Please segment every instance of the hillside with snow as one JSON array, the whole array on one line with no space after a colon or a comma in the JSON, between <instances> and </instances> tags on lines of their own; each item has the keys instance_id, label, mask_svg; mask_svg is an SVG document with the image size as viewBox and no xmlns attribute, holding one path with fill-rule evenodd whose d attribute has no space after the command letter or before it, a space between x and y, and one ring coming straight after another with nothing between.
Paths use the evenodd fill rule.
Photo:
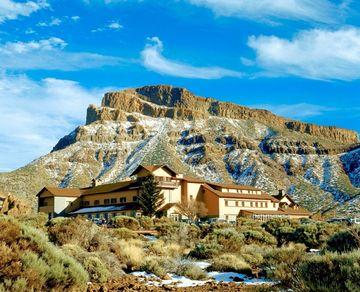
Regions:
<instances>
[{"instance_id":1,"label":"hillside with snow","mask_svg":"<svg viewBox=\"0 0 360 292\"><path fill-rule=\"evenodd\" d=\"M347 130L306 124L276 116L267 111L250 109L232 104L196 97L186 90L165 86L154 86L106 94L100 107L89 105L86 125L80 126L59 141L52 152L13 172L0 174L0 191L9 192L25 197L35 205L36 201L35 195L45 185L86 187L94 177L103 183L119 181L130 175L139 164L167 164L179 172L212 181L231 182L259 187L274 195L280 189L284 189L300 204L311 211L326 214L360 215L360 151L357 134Z\"/></svg>"}]
</instances>

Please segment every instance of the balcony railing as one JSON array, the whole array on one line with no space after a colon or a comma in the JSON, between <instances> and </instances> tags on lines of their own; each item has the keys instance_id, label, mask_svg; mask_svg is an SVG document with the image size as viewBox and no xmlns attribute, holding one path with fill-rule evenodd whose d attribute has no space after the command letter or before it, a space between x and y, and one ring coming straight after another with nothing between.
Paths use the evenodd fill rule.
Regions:
<instances>
[{"instance_id":1,"label":"balcony railing","mask_svg":"<svg viewBox=\"0 0 360 292\"><path fill-rule=\"evenodd\" d=\"M169 177L155 177L155 180L158 186L160 187L164 187L177 188L179 185L180 184L176 181L171 180L171 178Z\"/></svg>"}]
</instances>

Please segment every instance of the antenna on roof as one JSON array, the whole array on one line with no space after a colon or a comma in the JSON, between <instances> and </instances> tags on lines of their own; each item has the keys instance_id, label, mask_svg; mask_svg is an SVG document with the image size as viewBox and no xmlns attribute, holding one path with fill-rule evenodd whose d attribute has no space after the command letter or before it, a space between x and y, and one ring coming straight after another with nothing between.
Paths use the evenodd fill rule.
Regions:
<instances>
[{"instance_id":1,"label":"antenna on roof","mask_svg":"<svg viewBox=\"0 0 360 292\"><path fill-rule=\"evenodd\" d=\"M96 187L98 183L98 181L94 178L93 177L91 187Z\"/></svg>"}]
</instances>

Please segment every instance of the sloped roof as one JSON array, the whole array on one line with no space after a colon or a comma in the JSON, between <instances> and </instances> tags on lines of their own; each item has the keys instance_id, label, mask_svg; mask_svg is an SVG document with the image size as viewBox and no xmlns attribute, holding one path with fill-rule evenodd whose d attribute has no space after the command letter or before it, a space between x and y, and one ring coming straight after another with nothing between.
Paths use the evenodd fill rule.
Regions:
<instances>
[{"instance_id":1,"label":"sloped roof","mask_svg":"<svg viewBox=\"0 0 360 292\"><path fill-rule=\"evenodd\" d=\"M260 194L262 195L248 194L244 194L227 192L223 192L213 189L210 185L206 184L203 184L202 187L209 190L210 191L216 195L223 198L230 198L247 199L266 200L270 200L273 202L280 202L275 198L265 193Z\"/></svg>"},{"instance_id":2,"label":"sloped roof","mask_svg":"<svg viewBox=\"0 0 360 292\"><path fill-rule=\"evenodd\" d=\"M206 181L199 178L195 178L186 176L182 178L184 179L183 180L190 182L198 183L202 183L207 184L211 186L216 186L224 188L234 189L249 190L257 191L261 191L261 190L255 187L246 185L232 184L221 183L213 182Z\"/></svg>"},{"instance_id":3,"label":"sloped roof","mask_svg":"<svg viewBox=\"0 0 360 292\"><path fill-rule=\"evenodd\" d=\"M81 194L81 190L77 188L60 188L52 186L46 186L36 195L39 196L46 190L49 192L49 196L70 197L79 197Z\"/></svg>"},{"instance_id":4,"label":"sloped roof","mask_svg":"<svg viewBox=\"0 0 360 292\"><path fill-rule=\"evenodd\" d=\"M143 168L149 171L149 172L153 172L160 168L164 168L168 170L172 175L176 175L178 173L176 172L168 166L166 165L139 165L132 174L132 175L136 173Z\"/></svg>"},{"instance_id":5,"label":"sloped roof","mask_svg":"<svg viewBox=\"0 0 360 292\"><path fill-rule=\"evenodd\" d=\"M99 185L94 187L82 188L81 191L82 195L86 195L97 194L113 192L132 185L137 188L138 184L133 181L122 181L120 182L108 184Z\"/></svg>"},{"instance_id":6,"label":"sloped roof","mask_svg":"<svg viewBox=\"0 0 360 292\"><path fill-rule=\"evenodd\" d=\"M130 204L116 205L94 206L88 207L83 207L78 209L74 211L69 213L69 214L73 215L86 214L91 213L110 212L122 211L129 210L137 209L139 208L137 204L133 203L128 203Z\"/></svg>"},{"instance_id":7,"label":"sloped roof","mask_svg":"<svg viewBox=\"0 0 360 292\"><path fill-rule=\"evenodd\" d=\"M159 209L159 211L164 211L168 210L174 206L178 205L175 203L168 203L166 204Z\"/></svg>"},{"instance_id":8,"label":"sloped roof","mask_svg":"<svg viewBox=\"0 0 360 292\"><path fill-rule=\"evenodd\" d=\"M240 210L240 213L256 214L263 215L301 215L310 216L311 214L311 213L303 208L299 207L299 209L286 209L279 208L279 209L275 211L269 210Z\"/></svg>"},{"instance_id":9,"label":"sloped roof","mask_svg":"<svg viewBox=\"0 0 360 292\"><path fill-rule=\"evenodd\" d=\"M286 194L278 194L273 197L275 197L280 201L285 197L289 199L289 201L295 205L296 205L296 202L292 199L290 195Z\"/></svg>"}]
</instances>

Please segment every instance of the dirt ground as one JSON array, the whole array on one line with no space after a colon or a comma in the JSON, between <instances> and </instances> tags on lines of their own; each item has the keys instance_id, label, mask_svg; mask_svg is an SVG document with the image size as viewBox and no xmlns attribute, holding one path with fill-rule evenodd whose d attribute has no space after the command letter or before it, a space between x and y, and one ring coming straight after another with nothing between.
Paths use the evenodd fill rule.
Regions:
<instances>
[{"instance_id":1,"label":"dirt ground","mask_svg":"<svg viewBox=\"0 0 360 292\"><path fill-rule=\"evenodd\" d=\"M235 291L247 291L251 292L260 291L277 291L276 287L260 286L246 286L242 284L230 283L217 283L211 282L204 284L206 285L199 286L182 288L178 288L166 285L158 286L149 286L142 282L136 277L132 276L124 276L122 278L102 284L91 283L88 286L87 292L96 292L119 291L153 291L151 292L165 291L195 292L216 291L222 292Z\"/></svg>"}]
</instances>

